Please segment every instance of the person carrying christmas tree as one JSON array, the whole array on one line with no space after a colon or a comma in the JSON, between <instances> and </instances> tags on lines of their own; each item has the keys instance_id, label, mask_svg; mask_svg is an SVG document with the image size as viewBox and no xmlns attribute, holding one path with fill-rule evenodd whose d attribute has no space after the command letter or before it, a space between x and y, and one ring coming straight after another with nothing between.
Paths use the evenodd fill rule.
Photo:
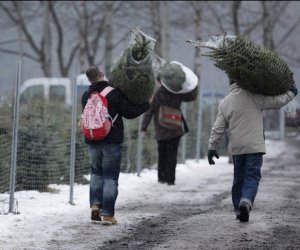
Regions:
<instances>
[{"instance_id":1,"label":"person carrying christmas tree","mask_svg":"<svg viewBox=\"0 0 300 250\"><path fill-rule=\"evenodd\" d=\"M86 75L90 83L89 89L83 93L81 102L84 111L92 94L97 93L101 93L101 95L106 97L108 104L108 115L114 120L111 128L107 136L103 139L88 139L85 135L85 141L88 146L91 162L90 196L91 218L92 221L102 221L102 224L107 225L113 225L118 223L115 217L115 205L118 194L118 182L121 164L121 145L124 140L124 127L122 118L133 119L142 114L149 109L149 101L139 104L132 104L127 98L119 89L110 87L109 82L106 81L104 77L104 73L100 71L97 65L92 65L86 70ZM110 92L106 91L110 88Z\"/></svg>"},{"instance_id":2,"label":"person carrying christmas tree","mask_svg":"<svg viewBox=\"0 0 300 250\"><path fill-rule=\"evenodd\" d=\"M249 222L249 214L252 209L261 177L261 169L263 162L263 156L266 152L264 137L263 122L263 110L268 109L279 109L291 101L298 93L298 91L294 83L287 92L283 94L272 96L252 93L239 86L234 80L230 80L230 90L226 97L219 103L218 112L215 122L210 135L208 149L208 161L210 165L215 164L213 157L219 158L217 151L217 147L225 131L228 131L230 153L232 154L234 169L234 178L232 188L232 199L234 210L236 214L236 218L243 222Z\"/></svg>"},{"instance_id":3,"label":"person carrying christmas tree","mask_svg":"<svg viewBox=\"0 0 300 250\"><path fill-rule=\"evenodd\" d=\"M155 136L158 146L158 182L170 185L175 185L177 159L177 155L180 139L184 134L188 132L188 126L180 110L181 102L192 102L197 98L198 92L198 78L191 70L180 63L176 61L172 61L164 66L157 78L159 85L159 87L155 93L149 109L144 115L141 130L144 138L148 127L152 119L154 120Z\"/></svg>"}]
</instances>

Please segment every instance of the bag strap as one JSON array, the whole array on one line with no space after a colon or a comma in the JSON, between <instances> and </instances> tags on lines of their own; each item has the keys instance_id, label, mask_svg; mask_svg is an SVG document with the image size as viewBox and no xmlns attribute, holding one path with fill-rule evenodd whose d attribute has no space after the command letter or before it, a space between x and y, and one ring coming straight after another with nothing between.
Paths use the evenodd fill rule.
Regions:
<instances>
[{"instance_id":1,"label":"bag strap","mask_svg":"<svg viewBox=\"0 0 300 250\"><path fill-rule=\"evenodd\" d=\"M112 125L114 123L118 116L118 112L112 120Z\"/></svg>"},{"instance_id":2,"label":"bag strap","mask_svg":"<svg viewBox=\"0 0 300 250\"><path fill-rule=\"evenodd\" d=\"M100 93L100 95L103 95L101 96L106 97L107 93L108 95L113 89L114 91L114 88L110 86L108 86L104 88ZM113 124L117 118L118 116L118 112L112 120L112 126Z\"/></svg>"},{"instance_id":3,"label":"bag strap","mask_svg":"<svg viewBox=\"0 0 300 250\"><path fill-rule=\"evenodd\" d=\"M105 96L111 92L113 89L114 91L114 88L110 86L108 86L104 88L100 93L101 95L105 97Z\"/></svg>"}]
</instances>

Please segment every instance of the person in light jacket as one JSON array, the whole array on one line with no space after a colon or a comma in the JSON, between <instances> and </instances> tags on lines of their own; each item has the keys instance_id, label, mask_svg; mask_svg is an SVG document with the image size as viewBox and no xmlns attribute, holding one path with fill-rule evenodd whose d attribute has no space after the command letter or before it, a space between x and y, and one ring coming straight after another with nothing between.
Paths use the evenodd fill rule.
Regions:
<instances>
[{"instance_id":1,"label":"person in light jacket","mask_svg":"<svg viewBox=\"0 0 300 250\"><path fill-rule=\"evenodd\" d=\"M230 87L229 94L220 102L216 119L210 135L208 149L208 160L210 165L215 164L213 157L219 158L218 154L216 150L223 134L227 131L229 139L229 150L233 157L234 171L234 178L232 188L232 200L234 209L236 214L236 218L243 222L249 222L249 214L253 206L254 200L258 190L259 182L261 178L261 169L263 161L263 156L266 152L264 137L263 120L263 109L279 109L288 103L297 95L298 91L294 84L287 93L276 96L268 96L251 93L241 88L232 80L230 80Z\"/></svg>"}]
</instances>

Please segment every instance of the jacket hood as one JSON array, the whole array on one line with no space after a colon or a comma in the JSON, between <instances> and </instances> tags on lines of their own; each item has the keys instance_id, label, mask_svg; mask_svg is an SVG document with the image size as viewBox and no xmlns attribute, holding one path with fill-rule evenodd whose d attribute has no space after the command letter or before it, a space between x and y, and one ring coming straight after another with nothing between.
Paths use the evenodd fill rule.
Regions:
<instances>
[{"instance_id":1,"label":"jacket hood","mask_svg":"<svg viewBox=\"0 0 300 250\"><path fill-rule=\"evenodd\" d=\"M90 85L89 86L88 93L90 94L95 91L100 91L109 84L108 83L107 81L98 81L96 82L95 82Z\"/></svg>"}]
</instances>

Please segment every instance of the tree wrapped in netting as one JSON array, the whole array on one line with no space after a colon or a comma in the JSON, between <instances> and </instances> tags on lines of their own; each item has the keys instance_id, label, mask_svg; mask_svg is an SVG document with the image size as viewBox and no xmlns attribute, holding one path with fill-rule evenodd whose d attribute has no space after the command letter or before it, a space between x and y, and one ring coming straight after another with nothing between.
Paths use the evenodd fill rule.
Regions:
<instances>
[{"instance_id":1,"label":"tree wrapped in netting","mask_svg":"<svg viewBox=\"0 0 300 250\"><path fill-rule=\"evenodd\" d=\"M211 36L208 42L196 41L189 40L186 42L191 42L194 46L209 49L201 55L207 56L215 62L214 65L227 73L228 77L232 79L241 87L253 93L262 94L272 96L282 94L288 91L292 84L294 84L293 74L286 62L275 53L269 50L254 44L251 42L239 36L223 36Z\"/></svg>"},{"instance_id":2,"label":"tree wrapped in netting","mask_svg":"<svg viewBox=\"0 0 300 250\"><path fill-rule=\"evenodd\" d=\"M156 40L147 35L141 31L137 27L131 30L132 35L129 47L125 49L119 58L114 62L110 71L109 79L110 85L117 88L121 90L126 97L133 103L140 104L148 100L152 96L154 89L155 85L155 81L154 74L152 68L152 54Z\"/></svg>"},{"instance_id":3,"label":"tree wrapped in netting","mask_svg":"<svg viewBox=\"0 0 300 250\"><path fill-rule=\"evenodd\" d=\"M177 61L170 61L172 62L167 62L163 64L158 74L159 79L163 86L171 92L177 94L183 94L188 93L195 89L197 87L198 83L198 78L194 73L193 71L192 71L181 63Z\"/></svg>"}]
</instances>

